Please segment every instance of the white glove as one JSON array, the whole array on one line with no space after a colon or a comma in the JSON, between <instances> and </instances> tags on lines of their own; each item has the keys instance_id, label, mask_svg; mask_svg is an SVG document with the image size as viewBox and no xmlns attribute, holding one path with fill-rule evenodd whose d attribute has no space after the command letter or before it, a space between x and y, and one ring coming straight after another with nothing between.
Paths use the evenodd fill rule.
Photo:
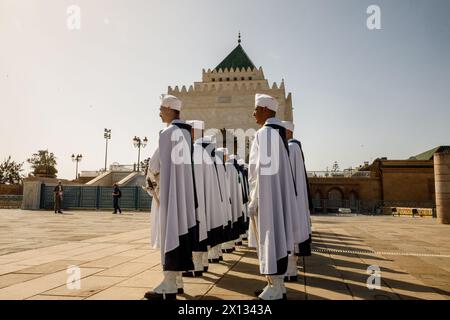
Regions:
<instances>
[{"instance_id":1,"label":"white glove","mask_svg":"<svg viewBox=\"0 0 450 320\"><path fill-rule=\"evenodd\" d=\"M258 208L257 201L250 201L249 205L248 206L248 214L250 217L259 215L258 214Z\"/></svg>"}]
</instances>

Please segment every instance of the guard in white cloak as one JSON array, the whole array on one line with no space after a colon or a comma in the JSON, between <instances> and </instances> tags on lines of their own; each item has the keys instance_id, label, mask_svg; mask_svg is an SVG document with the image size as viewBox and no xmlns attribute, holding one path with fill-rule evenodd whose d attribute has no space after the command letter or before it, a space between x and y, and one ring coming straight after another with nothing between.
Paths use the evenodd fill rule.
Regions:
<instances>
[{"instance_id":1,"label":"guard in white cloak","mask_svg":"<svg viewBox=\"0 0 450 320\"><path fill-rule=\"evenodd\" d=\"M298 211L296 215L293 215L293 226L300 226L294 229L295 253L288 256L288 268L285 277L285 282L296 282L298 279L297 266L298 256L307 256L311 255L310 244L311 235L310 218L308 195L308 188L307 177L302 154L301 146L299 141L293 139L294 124L289 121L283 121L283 124L286 129L286 140L288 140L289 151L289 155L294 177L294 179L297 189L297 195Z\"/></svg>"},{"instance_id":2,"label":"guard in white cloak","mask_svg":"<svg viewBox=\"0 0 450 320\"><path fill-rule=\"evenodd\" d=\"M247 209L249 193L248 195L248 187L246 179L246 173L245 162L242 158L237 161L237 168L239 168L239 182L241 187L242 201L242 213L240 217L240 224L239 222L240 227L239 238L236 242L236 245L242 245L242 240L246 237L246 233L248 229Z\"/></svg>"},{"instance_id":3,"label":"guard in white cloak","mask_svg":"<svg viewBox=\"0 0 450 320\"><path fill-rule=\"evenodd\" d=\"M215 157L219 180L221 187L225 194L224 199L222 203L222 207L224 218L224 223L223 227L224 237L223 242L219 251L219 260L222 261L223 259L222 252L231 253L234 249L234 244L232 230L232 224L233 220L232 211L231 197L230 192L230 186L228 182L226 168L226 158L228 154L228 148L216 148L215 153Z\"/></svg>"},{"instance_id":4,"label":"guard in white cloak","mask_svg":"<svg viewBox=\"0 0 450 320\"><path fill-rule=\"evenodd\" d=\"M275 118L279 103L272 97L264 94L255 94L255 109L253 115L261 128L256 133L251 148L249 166L249 180L251 191L249 214L253 219L257 216L257 222L253 220L252 224L256 226L257 249L260 266L260 273L267 276L268 284L259 295L260 300L277 300L285 298L284 275L287 271L288 255L294 251L294 238L292 224L292 216L297 213L296 189L289 159L288 147L285 134L285 129L282 125L281 121Z\"/></svg>"},{"instance_id":5,"label":"guard in white cloak","mask_svg":"<svg viewBox=\"0 0 450 320\"><path fill-rule=\"evenodd\" d=\"M208 254L207 258L209 263L220 263L221 245L224 241L224 231L225 217L223 212L224 204L226 197L226 193L223 186L221 186L219 179L219 172L215 157L216 147L216 142L214 137L210 136L205 136L202 143L205 166L204 178L205 200L205 206L208 234Z\"/></svg>"},{"instance_id":6,"label":"guard in white cloak","mask_svg":"<svg viewBox=\"0 0 450 320\"><path fill-rule=\"evenodd\" d=\"M178 118L182 105L180 100L174 96L164 94L161 99L160 116L163 122L169 125L160 133L158 147L159 161L155 160L149 168L153 175L159 174L160 178L159 217L159 232L161 259L164 277L161 283L145 294L145 298L152 300L175 299L178 291L177 279L183 271L194 269L192 258L192 247L198 235L195 210L197 205L191 149L191 127Z\"/></svg>"},{"instance_id":7,"label":"guard in white cloak","mask_svg":"<svg viewBox=\"0 0 450 320\"><path fill-rule=\"evenodd\" d=\"M244 202L243 208L244 216L244 232L242 235L242 240L247 240L248 238L249 223L248 212L248 206L250 194L248 179L248 166L243 159L238 159L238 163L242 168L244 192L243 202Z\"/></svg>"},{"instance_id":8,"label":"guard in white cloak","mask_svg":"<svg viewBox=\"0 0 450 320\"><path fill-rule=\"evenodd\" d=\"M242 179L239 166L235 155L230 155L226 162L226 172L228 184L230 189L231 205L232 210L231 233L231 239L225 248L226 249L230 250L229 248L233 249L237 240L239 240L243 226L243 192L242 194L243 189L241 183ZM231 251L227 251L228 253Z\"/></svg>"},{"instance_id":9,"label":"guard in white cloak","mask_svg":"<svg viewBox=\"0 0 450 320\"><path fill-rule=\"evenodd\" d=\"M207 253L208 238L207 235L208 231L207 227L205 207L205 201L204 178L205 164L203 160L204 156L203 155L204 151L201 144L203 139L204 122L199 120L190 120L186 123L192 126L191 133L193 144L194 179L198 205L196 209L196 216L198 236L198 240L193 245L193 259L194 269L183 273L183 277L199 277L203 275L204 267L203 255Z\"/></svg>"}]
</instances>

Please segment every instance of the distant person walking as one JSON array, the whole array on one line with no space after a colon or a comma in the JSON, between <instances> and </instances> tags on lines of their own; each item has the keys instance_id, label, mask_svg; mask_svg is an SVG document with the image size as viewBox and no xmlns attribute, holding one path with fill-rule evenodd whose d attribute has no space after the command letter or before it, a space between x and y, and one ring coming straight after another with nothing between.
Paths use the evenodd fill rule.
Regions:
<instances>
[{"instance_id":1,"label":"distant person walking","mask_svg":"<svg viewBox=\"0 0 450 320\"><path fill-rule=\"evenodd\" d=\"M114 210L113 214L117 214L117 212L118 210L120 214L122 213L121 209L119 206L119 197L120 199L122 194L116 182L113 186L114 187L112 195L113 197L113 202Z\"/></svg>"},{"instance_id":2,"label":"distant person walking","mask_svg":"<svg viewBox=\"0 0 450 320\"><path fill-rule=\"evenodd\" d=\"M58 180L58 184L54 189L54 210L55 214L58 213L64 213L61 211L61 207L63 192L63 187L60 180L59 182Z\"/></svg>"}]
</instances>

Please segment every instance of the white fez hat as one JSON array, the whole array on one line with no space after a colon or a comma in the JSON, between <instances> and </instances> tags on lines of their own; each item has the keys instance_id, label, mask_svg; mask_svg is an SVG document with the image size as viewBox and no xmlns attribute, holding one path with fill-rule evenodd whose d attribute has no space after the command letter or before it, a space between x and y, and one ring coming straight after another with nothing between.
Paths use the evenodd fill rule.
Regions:
<instances>
[{"instance_id":1,"label":"white fez hat","mask_svg":"<svg viewBox=\"0 0 450 320\"><path fill-rule=\"evenodd\" d=\"M271 97L270 95L264 94L257 94L259 93L255 94L255 107L266 107L273 111L277 111L279 105L275 98Z\"/></svg>"},{"instance_id":2,"label":"white fez hat","mask_svg":"<svg viewBox=\"0 0 450 320\"><path fill-rule=\"evenodd\" d=\"M187 123L187 124L191 125L193 129L197 129L204 130L204 122L200 120L190 120L186 121Z\"/></svg>"},{"instance_id":3,"label":"white fez hat","mask_svg":"<svg viewBox=\"0 0 450 320\"><path fill-rule=\"evenodd\" d=\"M294 126L293 122L289 121L282 121L282 125L288 130L292 132L294 132L295 124Z\"/></svg>"},{"instance_id":4,"label":"white fez hat","mask_svg":"<svg viewBox=\"0 0 450 320\"><path fill-rule=\"evenodd\" d=\"M217 148L216 151L221 152L225 155L228 155L228 149L226 148Z\"/></svg>"},{"instance_id":5,"label":"white fez hat","mask_svg":"<svg viewBox=\"0 0 450 320\"><path fill-rule=\"evenodd\" d=\"M203 142L206 143L214 143L212 144L216 143L215 137L211 136L204 136L203 138Z\"/></svg>"},{"instance_id":6,"label":"white fez hat","mask_svg":"<svg viewBox=\"0 0 450 320\"><path fill-rule=\"evenodd\" d=\"M162 95L161 96L161 106L169 108L174 110L181 111L182 104L180 100L176 97L172 95L168 95L164 94Z\"/></svg>"}]
</instances>

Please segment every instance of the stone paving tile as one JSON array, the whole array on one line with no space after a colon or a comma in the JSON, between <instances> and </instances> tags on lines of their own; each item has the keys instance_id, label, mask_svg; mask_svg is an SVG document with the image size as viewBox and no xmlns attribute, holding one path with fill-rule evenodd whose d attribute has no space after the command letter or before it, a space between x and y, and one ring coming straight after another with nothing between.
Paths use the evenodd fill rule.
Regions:
<instances>
[{"instance_id":1,"label":"stone paving tile","mask_svg":"<svg viewBox=\"0 0 450 320\"><path fill-rule=\"evenodd\" d=\"M255 290L265 287L267 283L264 277L254 278L249 277L245 278L241 276L233 275L227 275L215 283L214 287L208 292L208 295L244 295L252 297Z\"/></svg>"},{"instance_id":2,"label":"stone paving tile","mask_svg":"<svg viewBox=\"0 0 450 320\"><path fill-rule=\"evenodd\" d=\"M209 284L188 283L184 283L184 293L182 296L188 300L195 299L200 299L213 287L213 283Z\"/></svg>"},{"instance_id":3,"label":"stone paving tile","mask_svg":"<svg viewBox=\"0 0 450 320\"><path fill-rule=\"evenodd\" d=\"M87 255L96 252L104 250L111 248L115 246L114 244L106 244L103 243L99 244L88 244L85 246L68 251L64 252L69 256L74 257L78 257L78 259L83 259L83 255Z\"/></svg>"},{"instance_id":4,"label":"stone paving tile","mask_svg":"<svg viewBox=\"0 0 450 320\"><path fill-rule=\"evenodd\" d=\"M73 255L74 259L90 261L99 259L118 253L124 252L131 249L135 249L133 245L122 244L120 245L114 245L110 247L102 249L102 250L91 251L83 254L77 255Z\"/></svg>"},{"instance_id":5,"label":"stone paving tile","mask_svg":"<svg viewBox=\"0 0 450 320\"><path fill-rule=\"evenodd\" d=\"M368 290L368 288L363 286L355 285L349 283L348 286L352 295L354 300L400 300L400 296L398 295L389 288L381 286L381 289L376 289Z\"/></svg>"},{"instance_id":6,"label":"stone paving tile","mask_svg":"<svg viewBox=\"0 0 450 320\"><path fill-rule=\"evenodd\" d=\"M129 250L116 254L116 256L130 257L135 258L139 258L148 254L148 250L146 250L137 248L135 249Z\"/></svg>"},{"instance_id":7,"label":"stone paving tile","mask_svg":"<svg viewBox=\"0 0 450 320\"><path fill-rule=\"evenodd\" d=\"M144 299L144 294L148 291L148 288L130 287L121 287L113 286L91 296L85 299L88 300L140 300Z\"/></svg>"},{"instance_id":8,"label":"stone paving tile","mask_svg":"<svg viewBox=\"0 0 450 320\"><path fill-rule=\"evenodd\" d=\"M312 286L308 286L306 287L307 295L306 299L309 300L353 300L353 298L351 294L348 290L344 290L328 289L317 287Z\"/></svg>"},{"instance_id":9,"label":"stone paving tile","mask_svg":"<svg viewBox=\"0 0 450 320\"><path fill-rule=\"evenodd\" d=\"M26 274L11 273L4 275L0 276L0 289L3 288L19 283L26 282L26 281L34 279L40 276L39 274Z\"/></svg>"},{"instance_id":10,"label":"stone paving tile","mask_svg":"<svg viewBox=\"0 0 450 320\"><path fill-rule=\"evenodd\" d=\"M341 277L335 277L317 276L313 276L309 274L306 275L306 280L307 288L318 288L330 290L335 291L340 291L344 292L348 291L348 288Z\"/></svg>"},{"instance_id":11,"label":"stone paving tile","mask_svg":"<svg viewBox=\"0 0 450 320\"><path fill-rule=\"evenodd\" d=\"M85 299L83 297L65 296L61 296L43 295L35 295L35 296L25 299L28 300L81 300Z\"/></svg>"},{"instance_id":12,"label":"stone paving tile","mask_svg":"<svg viewBox=\"0 0 450 320\"><path fill-rule=\"evenodd\" d=\"M108 269L129 261L133 259L133 257L114 256L112 255L113 256L108 256L103 258L84 263L80 266L87 267L92 267L103 268Z\"/></svg>"},{"instance_id":13,"label":"stone paving tile","mask_svg":"<svg viewBox=\"0 0 450 320\"><path fill-rule=\"evenodd\" d=\"M18 271L29 267L27 266L21 265L14 263L10 264L0 265L0 275L2 275Z\"/></svg>"},{"instance_id":14,"label":"stone paving tile","mask_svg":"<svg viewBox=\"0 0 450 320\"><path fill-rule=\"evenodd\" d=\"M160 263L161 256L159 252L160 251L156 252L150 252L145 255L139 257L135 259L131 260L131 262L144 263L153 266Z\"/></svg>"},{"instance_id":15,"label":"stone paving tile","mask_svg":"<svg viewBox=\"0 0 450 320\"><path fill-rule=\"evenodd\" d=\"M117 286L124 287L131 287L146 288L150 289L159 284L163 277L162 272L158 271L147 270L131 277L124 281L120 282Z\"/></svg>"},{"instance_id":16,"label":"stone paving tile","mask_svg":"<svg viewBox=\"0 0 450 320\"><path fill-rule=\"evenodd\" d=\"M33 266L34 267L29 267L15 271L15 273L34 274L48 274L57 272L63 270L65 270L70 266L76 265L74 266L80 265L81 261L75 260L54 260L54 261L39 265Z\"/></svg>"},{"instance_id":17,"label":"stone paving tile","mask_svg":"<svg viewBox=\"0 0 450 320\"><path fill-rule=\"evenodd\" d=\"M88 297L104 290L126 279L125 278L117 277L110 277L93 275L81 279L79 289L71 289L64 285L48 291L43 292L44 295L67 296Z\"/></svg>"},{"instance_id":18,"label":"stone paving tile","mask_svg":"<svg viewBox=\"0 0 450 320\"><path fill-rule=\"evenodd\" d=\"M46 254L42 255L39 255L35 257L29 259L18 261L21 265L32 266L36 266L53 262L54 261L63 259L67 256L64 255L50 254Z\"/></svg>"},{"instance_id":19,"label":"stone paving tile","mask_svg":"<svg viewBox=\"0 0 450 320\"><path fill-rule=\"evenodd\" d=\"M66 284L67 280L67 274L65 270L58 272L27 281L19 283L0 289L0 300L10 300L25 299L52 289ZM81 268L81 278L97 273L103 269L88 268Z\"/></svg>"},{"instance_id":20,"label":"stone paving tile","mask_svg":"<svg viewBox=\"0 0 450 320\"><path fill-rule=\"evenodd\" d=\"M150 268L149 267L148 265L143 263L130 262L126 262L107 269L106 270L99 273L98 274L98 275L107 276L126 277L130 277L140 273Z\"/></svg>"}]
</instances>

